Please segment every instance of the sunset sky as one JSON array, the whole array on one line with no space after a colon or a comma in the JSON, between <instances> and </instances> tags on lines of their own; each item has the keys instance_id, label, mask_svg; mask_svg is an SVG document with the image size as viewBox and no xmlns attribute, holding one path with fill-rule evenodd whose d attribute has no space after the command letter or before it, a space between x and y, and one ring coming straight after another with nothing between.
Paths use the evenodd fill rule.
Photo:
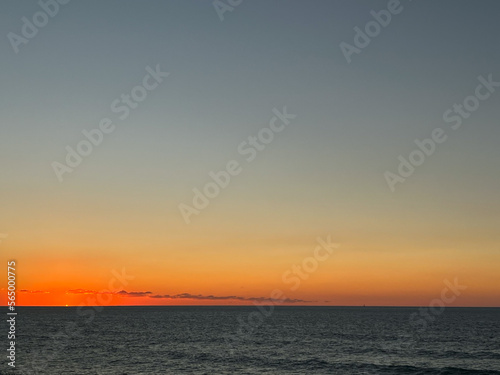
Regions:
<instances>
[{"instance_id":1,"label":"sunset sky","mask_svg":"<svg viewBox=\"0 0 500 375\"><path fill-rule=\"evenodd\" d=\"M8 0L1 13L0 126L1 213L0 217L1 303L6 305L6 261L15 259L19 305L253 304L266 301L276 288L283 292L285 304L426 306L441 295L446 279L467 286L453 306L500 306L500 178L498 173L500 124L500 87L455 131L443 119L443 113L475 92L480 75L500 82L498 1L401 1L403 11L348 64L339 46L342 41L352 44L355 30L373 19L369 11L387 9L387 1L352 1L245 0L220 20L211 1L74 1L67 4L15 54L6 34L21 33L22 17L31 18L40 8L37 2ZM448 139L392 193L383 174L398 170L398 155L406 158L416 148L414 140L428 138L436 127L445 129ZM84 138L82 131L98 128L102 118L111 118L116 128L60 183L53 169L53 162L65 163L67 145L73 148ZM238 162L242 171L187 224L178 205L192 205L193 191L212 181L209 172L223 170L232 159ZM122 121L110 105L143 81L149 67L159 67L170 74ZM238 150L240 144L256 134L283 108L295 116L250 163ZM328 237L339 246L295 289L283 280L285 274L314 254L318 239ZM118 280L124 269L128 279Z\"/></svg>"}]
</instances>

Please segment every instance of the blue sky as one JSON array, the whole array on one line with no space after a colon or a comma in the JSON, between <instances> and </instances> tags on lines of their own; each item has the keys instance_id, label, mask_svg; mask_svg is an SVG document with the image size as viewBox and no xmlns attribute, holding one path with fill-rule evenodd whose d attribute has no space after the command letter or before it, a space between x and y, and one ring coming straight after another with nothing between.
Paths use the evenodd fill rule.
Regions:
<instances>
[{"instance_id":1,"label":"blue sky","mask_svg":"<svg viewBox=\"0 0 500 375\"><path fill-rule=\"evenodd\" d=\"M15 54L6 34L21 33L22 17L30 18L41 9L35 1L5 0L0 18L1 31L0 162L2 181L0 232L9 233L13 245L17 234L32 236L49 247L60 223L74 220L77 238L92 238L89 248L99 243L98 223L107 222L107 231L120 238L120 230L133 228L142 240L164 227L166 238L236 235L247 236L307 236L330 231L341 240L366 241L359 245L414 241L425 248L436 241L455 243L453 233L467 231L462 240L489 252L498 249L498 224L499 92L492 94L460 129L449 133L449 139L392 194L382 173L398 169L398 155L406 156L415 148L414 139L428 138L435 127L449 128L442 120L443 112L475 91L478 76L491 74L500 82L498 1L401 1L404 10L348 64L339 47L340 42L353 43L354 27L362 27L373 18L369 11L386 9L388 1L283 1L245 0L221 21L210 1L71 1ZM208 171L221 169L230 159L239 159L236 146L270 122L273 108L284 108L298 117L254 160L188 229L178 212L178 204L192 200L192 189L208 182ZM158 65L171 75L125 120L116 122L117 129L60 184L50 164L65 159L67 145L74 147L82 138L82 130L96 128L103 117L112 116L110 104L142 81L146 67ZM109 223L126 216L130 224L112 227ZM225 229L212 232L223 222Z\"/></svg>"}]
</instances>

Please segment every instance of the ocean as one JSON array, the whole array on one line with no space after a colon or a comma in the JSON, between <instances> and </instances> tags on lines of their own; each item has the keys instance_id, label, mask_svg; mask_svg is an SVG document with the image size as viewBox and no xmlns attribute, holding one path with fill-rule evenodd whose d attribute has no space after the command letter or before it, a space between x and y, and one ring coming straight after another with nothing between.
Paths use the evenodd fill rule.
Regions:
<instances>
[{"instance_id":1,"label":"ocean","mask_svg":"<svg viewBox=\"0 0 500 375\"><path fill-rule=\"evenodd\" d=\"M271 308L217 306L197 307L86 307L79 310L75 307L19 307L16 319L16 370L10 370L4 358L0 373L37 374L251 374L420 374L500 374L500 308L447 308L442 311L431 311L427 309L383 307L292 307L282 306Z\"/></svg>"}]
</instances>

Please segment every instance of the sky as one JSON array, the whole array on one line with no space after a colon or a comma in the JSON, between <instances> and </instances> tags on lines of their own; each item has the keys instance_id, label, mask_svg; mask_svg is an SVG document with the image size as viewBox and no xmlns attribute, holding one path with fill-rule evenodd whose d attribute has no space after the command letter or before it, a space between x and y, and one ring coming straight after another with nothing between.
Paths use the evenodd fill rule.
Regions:
<instances>
[{"instance_id":1,"label":"sky","mask_svg":"<svg viewBox=\"0 0 500 375\"><path fill-rule=\"evenodd\" d=\"M355 29L363 31L376 19L371 12L386 15L392 1L352 1L244 0L239 3L186 0L164 1L97 0L73 1L50 8L54 17L40 15L41 7L36 1L7 0L0 15L1 84L0 99L0 168L1 172L0 261L16 260L17 304L24 305L248 304L269 302L273 291L282 291L281 304L409 306L428 306L453 281L464 286L453 306L500 306L500 263L498 145L500 88L483 82L500 82L500 52L496 46L500 28L497 18L500 4L494 1L401 1L396 14L365 45ZM431 138L441 128L446 139L420 160L416 142ZM227 186L215 188L210 174L231 169ZM86 149L83 131L103 134L101 142ZM67 163L68 146L74 153L83 140L81 161L73 155L74 168ZM7 269L1 270L1 303L6 305ZM412 154L418 166L400 167L400 156L408 162ZM208 186L213 198L194 198ZM457 120L457 104L471 109ZM260 135L266 140L253 147L249 138ZM326 240L337 245L316 250ZM356 51L346 57L342 44ZM126 105L122 95L138 98ZM23 26L34 18L40 27Z\"/></svg>"}]
</instances>

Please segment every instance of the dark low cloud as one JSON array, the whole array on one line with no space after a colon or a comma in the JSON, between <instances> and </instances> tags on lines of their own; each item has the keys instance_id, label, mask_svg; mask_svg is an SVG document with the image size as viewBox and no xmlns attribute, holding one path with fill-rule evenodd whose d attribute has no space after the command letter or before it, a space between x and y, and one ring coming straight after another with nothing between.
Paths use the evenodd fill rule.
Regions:
<instances>
[{"instance_id":1,"label":"dark low cloud","mask_svg":"<svg viewBox=\"0 0 500 375\"><path fill-rule=\"evenodd\" d=\"M273 300L271 298L259 297L253 297L231 296L217 296L209 295L205 296L200 294L196 295L185 293L181 294L171 295L153 295L149 296L150 298L161 299L183 299L206 300L235 300L239 301L260 302L278 302L278 300ZM284 300L279 300L281 304L282 303L297 303L312 302L307 300L285 298Z\"/></svg>"},{"instance_id":2,"label":"dark low cloud","mask_svg":"<svg viewBox=\"0 0 500 375\"><path fill-rule=\"evenodd\" d=\"M98 294L98 292L97 291L82 289L74 289L66 291L67 294Z\"/></svg>"},{"instance_id":3,"label":"dark low cloud","mask_svg":"<svg viewBox=\"0 0 500 375\"><path fill-rule=\"evenodd\" d=\"M121 296L132 297L144 297L149 295L153 293L149 291L134 291L130 292L123 290L117 292L103 291L98 291L82 289L71 289L73 290L69 290L65 293L72 294L95 294L93 295L100 294L112 294Z\"/></svg>"},{"instance_id":4,"label":"dark low cloud","mask_svg":"<svg viewBox=\"0 0 500 375\"><path fill-rule=\"evenodd\" d=\"M174 300L187 299L205 301L225 301L229 300L234 301L252 302L263 303L269 302L276 303L301 303L314 302L300 299L294 299L286 298L283 300L274 300L270 298L262 297L224 296L219 296L184 293L172 295L166 294L162 295L158 294L154 294L150 291L131 291L121 290L117 292L103 291L98 291L83 289L74 289L66 291L69 294L91 294L95 295L100 294L111 294L126 297L147 297L155 299L172 299ZM31 291L31 293L37 292L38 293L45 293L40 291Z\"/></svg>"},{"instance_id":5,"label":"dark low cloud","mask_svg":"<svg viewBox=\"0 0 500 375\"><path fill-rule=\"evenodd\" d=\"M20 290L19 291L19 292L24 293L30 293L39 294L43 294L50 293L45 291L35 290L22 289Z\"/></svg>"},{"instance_id":6,"label":"dark low cloud","mask_svg":"<svg viewBox=\"0 0 500 375\"><path fill-rule=\"evenodd\" d=\"M122 290L116 293L118 295L132 297L143 297L151 294L153 293L149 291L143 292L128 292L124 290Z\"/></svg>"}]
</instances>

